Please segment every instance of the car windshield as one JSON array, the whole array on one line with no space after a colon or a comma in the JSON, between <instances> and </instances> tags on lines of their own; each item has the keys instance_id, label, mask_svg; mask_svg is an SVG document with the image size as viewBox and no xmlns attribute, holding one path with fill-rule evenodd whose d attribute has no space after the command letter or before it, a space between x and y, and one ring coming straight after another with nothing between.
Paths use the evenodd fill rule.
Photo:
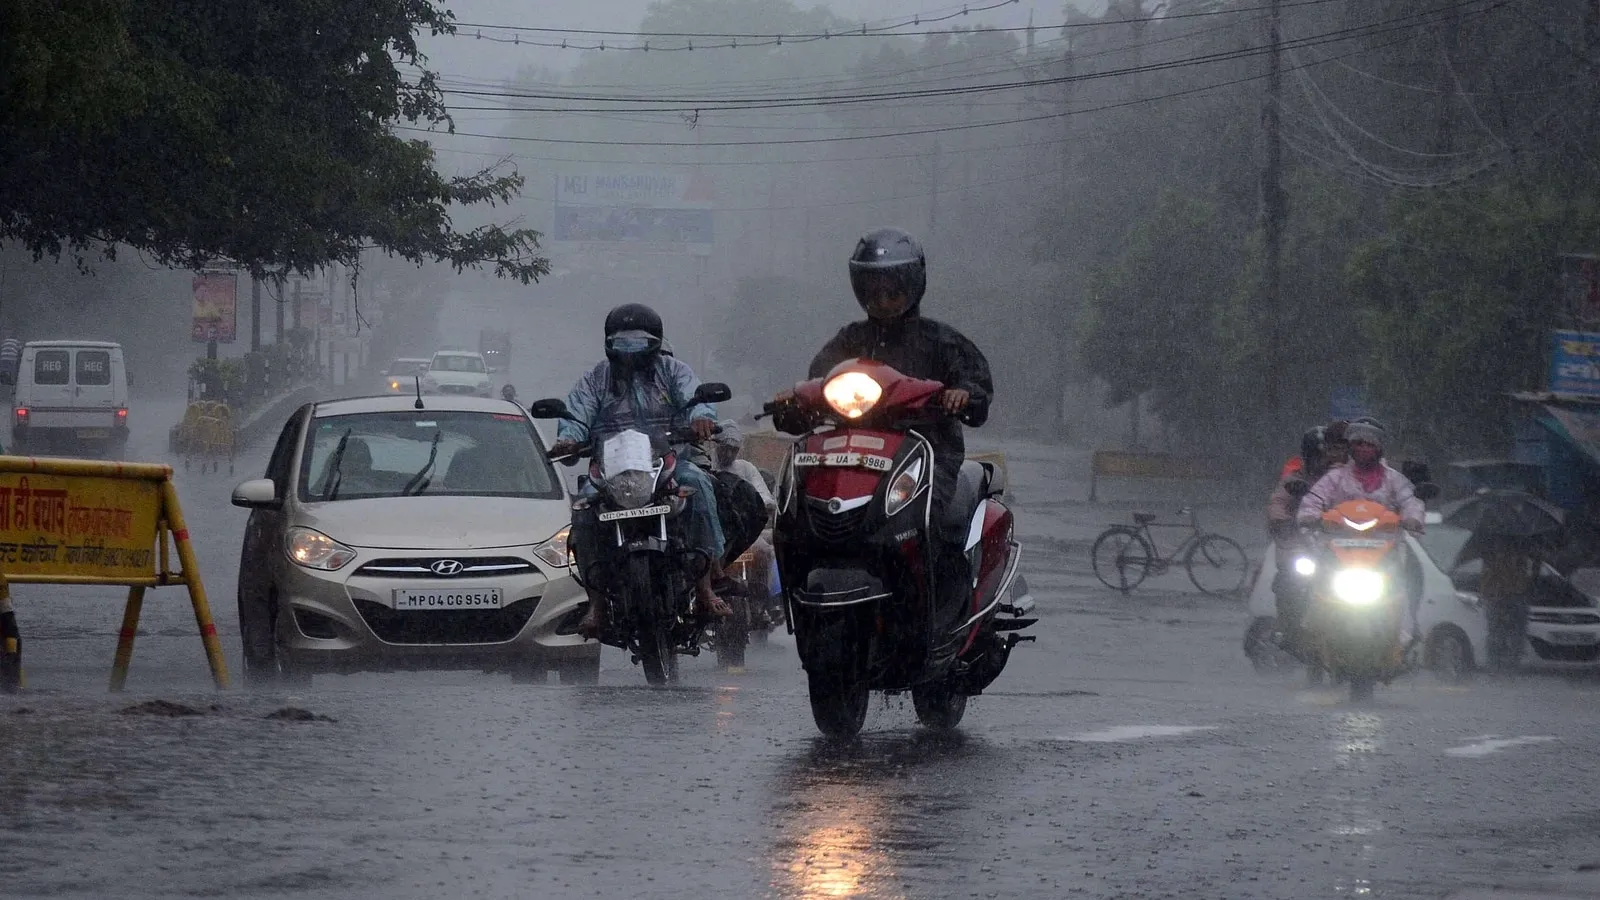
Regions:
<instances>
[{"instance_id":1,"label":"car windshield","mask_svg":"<svg viewBox=\"0 0 1600 900\"><path fill-rule=\"evenodd\" d=\"M483 360L478 356L455 355L441 355L433 358L431 368L435 371L470 372L481 373L486 371Z\"/></svg>"},{"instance_id":2,"label":"car windshield","mask_svg":"<svg viewBox=\"0 0 1600 900\"><path fill-rule=\"evenodd\" d=\"M439 496L490 496L545 499L562 499L560 483L526 418L516 415L468 411L408 410L323 417L315 419L302 460L298 492L301 502L365 499L420 495Z\"/></svg>"}]
</instances>

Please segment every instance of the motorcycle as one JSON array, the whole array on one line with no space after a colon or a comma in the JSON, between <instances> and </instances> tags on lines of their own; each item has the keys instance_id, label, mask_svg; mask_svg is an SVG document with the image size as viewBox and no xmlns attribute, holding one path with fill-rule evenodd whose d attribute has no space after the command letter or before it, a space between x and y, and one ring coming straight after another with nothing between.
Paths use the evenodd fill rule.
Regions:
<instances>
[{"instance_id":1,"label":"motorcycle","mask_svg":"<svg viewBox=\"0 0 1600 900\"><path fill-rule=\"evenodd\" d=\"M746 648L751 642L765 644L771 632L785 621L781 592L773 591L771 585L771 529L765 531L756 544L746 549L726 565L724 571L735 588L724 596L735 613L732 617L717 623L713 628L713 644L717 652L719 664L726 668L739 668L745 666Z\"/></svg>"},{"instance_id":2,"label":"motorcycle","mask_svg":"<svg viewBox=\"0 0 1600 900\"><path fill-rule=\"evenodd\" d=\"M1313 583L1304 621L1306 662L1327 671L1334 678L1348 682L1352 702L1370 700L1377 682L1388 683L1406 669L1400 634L1406 610L1404 542L1400 532L1400 516L1381 505L1367 500L1348 500L1324 512L1314 552L1296 561L1301 572L1309 568Z\"/></svg>"},{"instance_id":3,"label":"motorcycle","mask_svg":"<svg viewBox=\"0 0 1600 900\"><path fill-rule=\"evenodd\" d=\"M784 614L806 673L811 710L818 729L830 737L852 737L863 727L872 691L910 694L920 723L945 730L960 723L969 697L980 694L1002 671L1015 644L1035 639L1020 633L1038 620L1025 617L1034 604L1017 572L1020 554L1011 513L1002 501L992 465L967 460L961 468L957 485L940 519L933 519L934 448L918 430L946 415L937 402L945 388L939 382L908 377L881 362L860 359L843 362L823 377L796 385L794 400L766 404L779 430L798 435L779 477L774 544L784 596ZM941 531L962 533L972 583L944 593L961 597L960 609L939 610L937 580L946 576L938 563Z\"/></svg>"},{"instance_id":4,"label":"motorcycle","mask_svg":"<svg viewBox=\"0 0 1600 900\"><path fill-rule=\"evenodd\" d=\"M672 446L693 441L693 434L673 432L652 436L631 428L607 439L599 448L581 447L563 461L570 465L585 457L592 459L585 481L597 491L596 499L576 502L597 504L600 527L594 550L599 555L588 571L599 576L592 587L606 594L609 613L600 642L629 651L634 663L642 665L649 685L674 684L678 679L677 655L698 655L706 624L692 612L695 583L711 564L706 555L687 546L683 517L688 509L687 497L674 478L678 457ZM529 412L534 418L574 420L562 399L545 399L533 403ZM727 401L732 393L725 384L703 383L684 406Z\"/></svg>"}]
</instances>

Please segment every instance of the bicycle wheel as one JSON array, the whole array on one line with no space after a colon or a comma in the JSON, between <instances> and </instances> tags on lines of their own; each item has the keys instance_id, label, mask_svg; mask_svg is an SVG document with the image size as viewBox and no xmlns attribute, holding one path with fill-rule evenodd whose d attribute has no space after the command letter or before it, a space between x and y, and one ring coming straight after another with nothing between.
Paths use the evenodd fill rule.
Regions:
<instances>
[{"instance_id":1,"label":"bicycle wheel","mask_svg":"<svg viewBox=\"0 0 1600 900\"><path fill-rule=\"evenodd\" d=\"M1126 594L1143 581L1151 569L1155 559L1155 550L1140 532L1128 526L1112 526L1098 536L1091 550L1092 563L1095 574L1105 585Z\"/></svg>"},{"instance_id":2,"label":"bicycle wheel","mask_svg":"<svg viewBox=\"0 0 1600 900\"><path fill-rule=\"evenodd\" d=\"M1249 563L1248 557L1242 547L1230 538L1217 534L1207 534L1199 538L1186 554L1185 564L1189 577L1198 589L1207 594L1216 595L1234 595L1241 591L1248 575Z\"/></svg>"}]
</instances>

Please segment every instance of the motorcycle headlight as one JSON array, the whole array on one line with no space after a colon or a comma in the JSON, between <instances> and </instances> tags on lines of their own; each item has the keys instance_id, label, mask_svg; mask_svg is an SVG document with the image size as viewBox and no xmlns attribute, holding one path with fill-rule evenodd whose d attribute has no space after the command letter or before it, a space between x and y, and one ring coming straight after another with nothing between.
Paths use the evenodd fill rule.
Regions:
<instances>
[{"instance_id":1,"label":"motorcycle headlight","mask_svg":"<svg viewBox=\"0 0 1600 900\"><path fill-rule=\"evenodd\" d=\"M656 479L655 473L637 470L629 470L613 476L606 483L610 498L622 509L633 509L645 506L653 496Z\"/></svg>"},{"instance_id":2,"label":"motorcycle headlight","mask_svg":"<svg viewBox=\"0 0 1600 900\"><path fill-rule=\"evenodd\" d=\"M567 568L575 564L575 558L568 542L570 526L563 528L550 538L535 547L533 553L541 561L553 567L560 568Z\"/></svg>"},{"instance_id":3,"label":"motorcycle headlight","mask_svg":"<svg viewBox=\"0 0 1600 900\"><path fill-rule=\"evenodd\" d=\"M1294 559L1293 564L1294 570L1299 576L1309 577L1315 575L1317 569L1317 565L1315 560L1309 557L1302 556Z\"/></svg>"},{"instance_id":4,"label":"motorcycle headlight","mask_svg":"<svg viewBox=\"0 0 1600 900\"><path fill-rule=\"evenodd\" d=\"M302 527L290 528L285 537L285 552L294 563L303 567L325 571L335 571L348 564L357 555L353 549L315 530Z\"/></svg>"},{"instance_id":5,"label":"motorcycle headlight","mask_svg":"<svg viewBox=\"0 0 1600 900\"><path fill-rule=\"evenodd\" d=\"M921 483L924 466L924 457L919 456L896 475L886 493L885 506L886 515L893 516L906 507L917 495Z\"/></svg>"},{"instance_id":6,"label":"motorcycle headlight","mask_svg":"<svg viewBox=\"0 0 1600 900\"><path fill-rule=\"evenodd\" d=\"M1338 600L1353 606L1365 606L1374 604L1384 595L1385 579L1381 573L1365 569L1346 569L1334 574L1331 585L1333 594Z\"/></svg>"},{"instance_id":7,"label":"motorcycle headlight","mask_svg":"<svg viewBox=\"0 0 1600 900\"><path fill-rule=\"evenodd\" d=\"M869 411L882 396L882 387L870 376L861 372L846 372L828 381L823 388L824 399L840 415L848 419L857 419Z\"/></svg>"}]
</instances>

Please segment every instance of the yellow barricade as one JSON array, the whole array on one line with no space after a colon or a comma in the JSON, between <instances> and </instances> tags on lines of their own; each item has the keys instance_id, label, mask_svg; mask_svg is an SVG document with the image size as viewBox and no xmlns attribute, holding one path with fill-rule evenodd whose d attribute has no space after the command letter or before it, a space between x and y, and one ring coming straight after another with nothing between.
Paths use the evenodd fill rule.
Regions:
<instances>
[{"instance_id":1,"label":"yellow barricade","mask_svg":"<svg viewBox=\"0 0 1600 900\"><path fill-rule=\"evenodd\" d=\"M168 465L86 460L0 456L0 614L11 611L10 584L127 585L129 591L110 679L110 690L119 692L124 686L145 592L148 587L185 584L215 684L220 690L228 687L228 675L192 545ZM18 640L12 635L0 650L0 690L14 690L23 685ZM174 572L169 569L169 535L182 570Z\"/></svg>"},{"instance_id":2,"label":"yellow barricade","mask_svg":"<svg viewBox=\"0 0 1600 900\"><path fill-rule=\"evenodd\" d=\"M1097 490L1099 477L1132 478L1156 478L1198 480L1211 480L1223 478L1225 474L1217 461L1196 457L1167 454L1101 450L1093 453L1091 464L1091 481L1090 502L1098 502Z\"/></svg>"}]
</instances>

